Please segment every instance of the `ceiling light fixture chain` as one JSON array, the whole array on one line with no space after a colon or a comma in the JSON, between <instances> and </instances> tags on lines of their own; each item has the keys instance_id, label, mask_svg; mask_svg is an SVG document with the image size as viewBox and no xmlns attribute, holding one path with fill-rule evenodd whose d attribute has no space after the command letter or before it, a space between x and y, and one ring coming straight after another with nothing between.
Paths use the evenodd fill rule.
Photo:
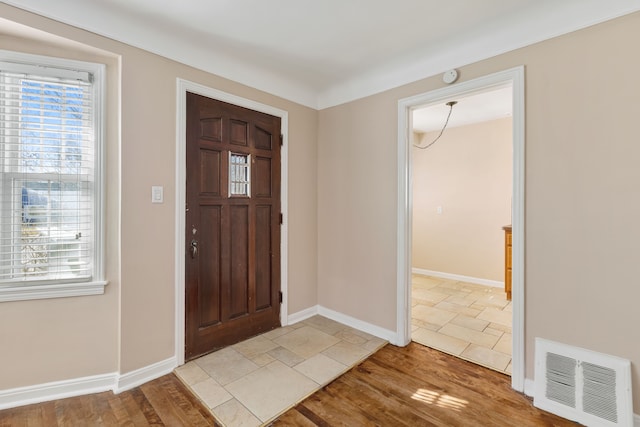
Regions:
<instances>
[{"instance_id":1,"label":"ceiling light fixture chain","mask_svg":"<svg viewBox=\"0 0 640 427\"><path fill-rule=\"evenodd\" d=\"M440 132L439 134L432 142L425 146L421 146L416 144L412 144L417 148L420 149L426 149L432 146L435 142L439 140L443 133L446 128L452 113L453 106L457 104L457 101L450 101L445 104L450 107L450 109L443 127Z\"/></svg>"}]
</instances>

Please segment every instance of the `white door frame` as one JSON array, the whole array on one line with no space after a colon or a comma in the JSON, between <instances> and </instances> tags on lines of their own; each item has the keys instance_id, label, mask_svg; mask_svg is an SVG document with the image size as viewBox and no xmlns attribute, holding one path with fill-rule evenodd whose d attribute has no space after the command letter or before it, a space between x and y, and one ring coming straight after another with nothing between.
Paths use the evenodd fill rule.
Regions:
<instances>
[{"instance_id":1,"label":"white door frame","mask_svg":"<svg viewBox=\"0 0 640 427\"><path fill-rule=\"evenodd\" d=\"M412 111L427 104L446 101L485 89L511 83L513 94L513 190L512 213L513 238L512 255L512 300L513 306L512 329L512 388L523 393L525 372L524 359L524 254L525 176L525 139L524 66L514 68L403 99L398 101L398 171L397 254L397 331L396 344L407 345L411 340L410 321L411 317L412 225L412 154L411 145Z\"/></svg>"},{"instance_id":2,"label":"white door frame","mask_svg":"<svg viewBox=\"0 0 640 427\"><path fill-rule=\"evenodd\" d=\"M184 363L185 341L185 247L184 242L186 194L186 93L190 92L281 118L281 132L283 136L283 145L281 149L281 211L283 215L283 223L281 227L281 281L280 285L283 296L283 301L280 308L280 319L282 327L287 325L288 311L288 273L288 217L287 213L288 197L288 112L269 105L264 104L192 82L177 78L176 138L175 225L175 356L178 367Z\"/></svg>"}]
</instances>

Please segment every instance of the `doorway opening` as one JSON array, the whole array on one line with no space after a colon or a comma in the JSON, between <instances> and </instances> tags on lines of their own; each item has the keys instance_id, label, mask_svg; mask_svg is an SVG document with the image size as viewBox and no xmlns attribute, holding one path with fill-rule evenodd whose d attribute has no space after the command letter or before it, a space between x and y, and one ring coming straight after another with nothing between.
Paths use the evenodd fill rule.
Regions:
<instances>
[{"instance_id":1,"label":"doorway opening","mask_svg":"<svg viewBox=\"0 0 640 427\"><path fill-rule=\"evenodd\" d=\"M510 253L505 252L505 227L511 227L512 171L512 84L457 97L452 101L417 107L412 112L412 180L413 184L411 337L413 341L511 376L512 307L510 290L505 287L505 264Z\"/></svg>"},{"instance_id":2,"label":"doorway opening","mask_svg":"<svg viewBox=\"0 0 640 427\"><path fill-rule=\"evenodd\" d=\"M455 99L508 86L512 89L512 163L513 167L511 215L512 237L512 387L520 392L524 390L524 199L524 67L518 67L400 100L398 104L398 213L397 234L398 238L397 265L397 333L396 342L401 345L408 344L411 339L412 274L413 228L413 160L412 155L413 111L422 107L439 103L444 104Z\"/></svg>"}]
</instances>

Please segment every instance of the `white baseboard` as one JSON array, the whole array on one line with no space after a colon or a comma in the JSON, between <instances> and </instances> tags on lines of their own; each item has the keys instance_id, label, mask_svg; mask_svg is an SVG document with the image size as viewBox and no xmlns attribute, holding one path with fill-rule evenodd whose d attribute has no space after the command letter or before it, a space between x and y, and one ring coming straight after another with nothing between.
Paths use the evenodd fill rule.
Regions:
<instances>
[{"instance_id":1,"label":"white baseboard","mask_svg":"<svg viewBox=\"0 0 640 427\"><path fill-rule=\"evenodd\" d=\"M318 305L316 305L311 307L297 312L289 315L287 319L287 324L290 325L294 324L307 319L317 314L318 314Z\"/></svg>"},{"instance_id":2,"label":"white baseboard","mask_svg":"<svg viewBox=\"0 0 640 427\"><path fill-rule=\"evenodd\" d=\"M525 378L524 385L524 394L529 397L533 397L535 392L535 385L534 380Z\"/></svg>"},{"instance_id":3,"label":"white baseboard","mask_svg":"<svg viewBox=\"0 0 640 427\"><path fill-rule=\"evenodd\" d=\"M386 329L338 312L322 306L318 306L318 314L338 322L367 333L390 342L395 341L397 335L395 331L391 331Z\"/></svg>"},{"instance_id":4,"label":"white baseboard","mask_svg":"<svg viewBox=\"0 0 640 427\"><path fill-rule=\"evenodd\" d=\"M117 378L117 373L112 373L52 382L5 390L0 390L0 410L15 407L36 403L82 395L112 390Z\"/></svg>"},{"instance_id":5,"label":"white baseboard","mask_svg":"<svg viewBox=\"0 0 640 427\"><path fill-rule=\"evenodd\" d=\"M165 360L122 375L115 373L104 374L58 381L4 390L0 390L0 410L59 399L107 391L118 393L128 390L166 374L172 372L177 365L175 356Z\"/></svg>"},{"instance_id":6,"label":"white baseboard","mask_svg":"<svg viewBox=\"0 0 640 427\"><path fill-rule=\"evenodd\" d=\"M453 280L494 287L504 288L504 282L480 278L449 273L435 271L423 269L416 268L412 268L412 273L436 277Z\"/></svg>"},{"instance_id":7,"label":"white baseboard","mask_svg":"<svg viewBox=\"0 0 640 427\"><path fill-rule=\"evenodd\" d=\"M319 305L317 305L292 314L288 318L288 324L294 324L307 319L315 315L320 315L348 326L393 343L396 337L396 332L385 329L344 314Z\"/></svg>"},{"instance_id":8,"label":"white baseboard","mask_svg":"<svg viewBox=\"0 0 640 427\"><path fill-rule=\"evenodd\" d=\"M640 427L640 415L636 414L635 413L633 417L634 427Z\"/></svg>"},{"instance_id":9,"label":"white baseboard","mask_svg":"<svg viewBox=\"0 0 640 427\"><path fill-rule=\"evenodd\" d=\"M119 376L117 381L113 389L114 393L119 393L128 390L172 372L177 365L177 360L175 356L167 359Z\"/></svg>"}]
</instances>

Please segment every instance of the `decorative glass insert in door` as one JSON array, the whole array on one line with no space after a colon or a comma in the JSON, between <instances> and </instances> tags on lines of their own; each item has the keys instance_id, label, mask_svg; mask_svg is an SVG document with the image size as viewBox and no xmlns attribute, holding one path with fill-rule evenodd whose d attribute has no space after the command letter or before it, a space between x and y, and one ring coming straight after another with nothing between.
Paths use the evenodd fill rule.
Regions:
<instances>
[{"instance_id":1,"label":"decorative glass insert in door","mask_svg":"<svg viewBox=\"0 0 640 427\"><path fill-rule=\"evenodd\" d=\"M241 196L250 197L250 155L229 152L229 196Z\"/></svg>"}]
</instances>

